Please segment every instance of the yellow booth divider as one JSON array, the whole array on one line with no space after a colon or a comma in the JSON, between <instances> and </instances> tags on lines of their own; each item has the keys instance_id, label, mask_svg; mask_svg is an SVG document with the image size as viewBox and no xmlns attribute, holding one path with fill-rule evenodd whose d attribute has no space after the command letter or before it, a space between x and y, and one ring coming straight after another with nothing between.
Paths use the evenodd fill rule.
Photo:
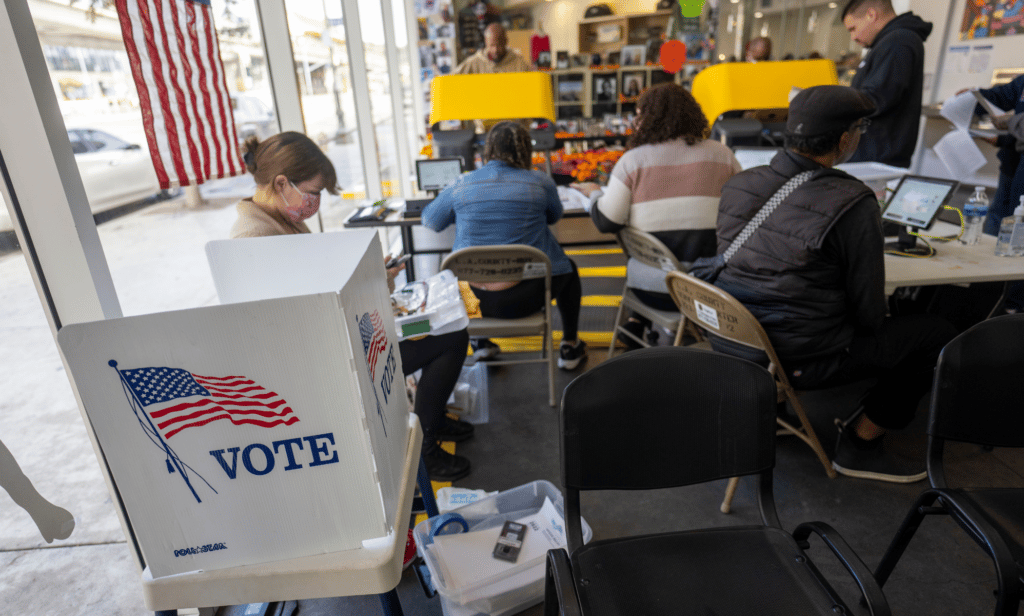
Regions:
<instances>
[{"instance_id":1,"label":"yellow booth divider","mask_svg":"<svg viewBox=\"0 0 1024 616\"><path fill-rule=\"evenodd\" d=\"M536 118L555 120L555 113L551 75L541 72L447 75L435 77L431 82L431 107L429 121L431 125L441 121L454 120L486 120Z\"/></svg>"},{"instance_id":2,"label":"yellow booth divider","mask_svg":"<svg viewBox=\"0 0 1024 616\"><path fill-rule=\"evenodd\" d=\"M701 106L711 125L721 114L730 111L787 108L789 103L789 94L793 87L805 88L820 85L837 85L838 79L835 64L831 59L746 63L727 63L709 66L694 77L691 93Z\"/></svg>"}]
</instances>

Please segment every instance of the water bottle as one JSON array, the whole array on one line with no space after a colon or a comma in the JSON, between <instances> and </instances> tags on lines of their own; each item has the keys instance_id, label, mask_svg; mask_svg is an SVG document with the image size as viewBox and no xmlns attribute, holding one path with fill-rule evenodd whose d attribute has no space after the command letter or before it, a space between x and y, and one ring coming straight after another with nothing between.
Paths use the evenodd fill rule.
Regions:
<instances>
[{"instance_id":1,"label":"water bottle","mask_svg":"<svg viewBox=\"0 0 1024 616\"><path fill-rule=\"evenodd\" d=\"M988 213L989 202L984 187L977 186L974 193L967 201L964 206L963 211L965 222L964 232L961 241L967 245L973 245L979 243L984 224Z\"/></svg>"},{"instance_id":2,"label":"water bottle","mask_svg":"<svg viewBox=\"0 0 1024 616\"><path fill-rule=\"evenodd\" d=\"M1020 196L1020 204L1016 207L1013 215L1005 217L1002 221L995 250L995 255L1011 257L1024 256L1024 196Z\"/></svg>"}]
</instances>

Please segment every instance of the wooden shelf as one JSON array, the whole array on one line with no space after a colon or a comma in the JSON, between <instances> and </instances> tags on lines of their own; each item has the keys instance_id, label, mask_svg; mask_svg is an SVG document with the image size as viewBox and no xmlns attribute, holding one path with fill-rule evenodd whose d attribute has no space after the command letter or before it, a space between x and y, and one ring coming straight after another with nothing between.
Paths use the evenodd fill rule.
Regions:
<instances>
[{"instance_id":1,"label":"wooden shelf","mask_svg":"<svg viewBox=\"0 0 1024 616\"><path fill-rule=\"evenodd\" d=\"M648 29L654 27L660 27L663 33L666 28L672 13L671 9L646 13L619 15L612 15L581 20L578 25L578 53L602 53L619 50L624 45L646 44L649 40L648 36L639 37L633 36L638 28ZM619 27L619 36L618 40L607 42L598 42L598 31L603 27L615 27Z\"/></svg>"}]
</instances>

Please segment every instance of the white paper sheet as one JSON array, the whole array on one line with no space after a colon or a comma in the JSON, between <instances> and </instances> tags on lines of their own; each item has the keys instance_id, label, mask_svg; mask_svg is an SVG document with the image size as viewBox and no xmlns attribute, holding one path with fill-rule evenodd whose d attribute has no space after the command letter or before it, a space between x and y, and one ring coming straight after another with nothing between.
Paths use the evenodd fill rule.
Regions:
<instances>
[{"instance_id":1,"label":"white paper sheet","mask_svg":"<svg viewBox=\"0 0 1024 616\"><path fill-rule=\"evenodd\" d=\"M951 122L960 130L966 130L970 127L977 101L971 91L967 91L960 94L954 95L943 102L940 114Z\"/></svg>"},{"instance_id":2,"label":"white paper sheet","mask_svg":"<svg viewBox=\"0 0 1024 616\"><path fill-rule=\"evenodd\" d=\"M950 172L952 178L963 181L972 175L986 163L986 158L967 131L957 130L948 133L937 142L933 148L934 152Z\"/></svg>"},{"instance_id":3,"label":"white paper sheet","mask_svg":"<svg viewBox=\"0 0 1024 616\"><path fill-rule=\"evenodd\" d=\"M529 527L523 540L523 545L516 563L510 563L492 557L493 549L502 529L500 525L486 530L435 537L433 548L443 569L447 587L464 589L468 586L515 568L532 560L543 557L547 550L565 545L565 531L563 519L550 500L546 498L543 507L535 514L514 520Z\"/></svg>"}]
</instances>

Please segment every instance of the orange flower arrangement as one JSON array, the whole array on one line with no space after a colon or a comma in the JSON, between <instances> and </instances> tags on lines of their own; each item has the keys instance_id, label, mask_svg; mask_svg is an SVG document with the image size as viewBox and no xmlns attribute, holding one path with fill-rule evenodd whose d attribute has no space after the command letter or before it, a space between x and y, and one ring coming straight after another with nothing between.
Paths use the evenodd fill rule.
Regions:
<instances>
[{"instance_id":1,"label":"orange flower arrangement","mask_svg":"<svg viewBox=\"0 0 1024 616\"><path fill-rule=\"evenodd\" d=\"M623 152L618 150L598 150L581 153L567 154L560 152L553 153L552 158L553 170L557 173L569 174L579 182L595 180L600 182L607 178L618 159L622 156ZM543 157L540 157L540 164L543 164Z\"/></svg>"}]
</instances>

